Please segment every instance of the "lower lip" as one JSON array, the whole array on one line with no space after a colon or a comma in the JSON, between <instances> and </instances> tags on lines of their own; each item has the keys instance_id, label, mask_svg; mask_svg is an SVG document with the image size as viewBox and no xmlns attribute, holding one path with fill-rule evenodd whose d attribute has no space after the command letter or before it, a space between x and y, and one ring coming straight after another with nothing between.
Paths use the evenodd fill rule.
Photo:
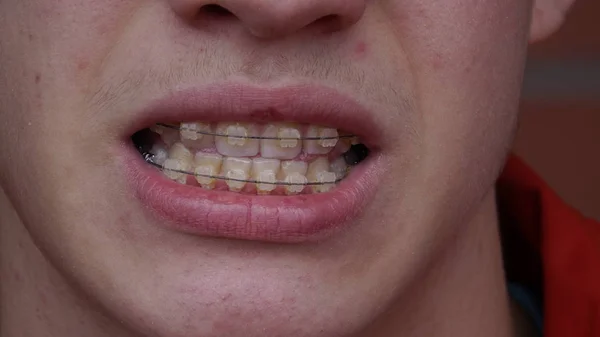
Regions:
<instances>
[{"instance_id":1,"label":"lower lip","mask_svg":"<svg viewBox=\"0 0 600 337\"><path fill-rule=\"evenodd\" d=\"M224 191L209 191L198 187L183 185L170 180L157 169L144 161L134 147L129 144L124 144L121 152L126 175L137 197L163 225L175 230L195 235L204 236L259 241L289 243L311 242L323 240L351 226L365 209L377 190L382 173L381 156L375 153L351 171L350 175L329 192L321 194L311 194L291 196L267 196L247 195Z\"/></svg>"}]
</instances>

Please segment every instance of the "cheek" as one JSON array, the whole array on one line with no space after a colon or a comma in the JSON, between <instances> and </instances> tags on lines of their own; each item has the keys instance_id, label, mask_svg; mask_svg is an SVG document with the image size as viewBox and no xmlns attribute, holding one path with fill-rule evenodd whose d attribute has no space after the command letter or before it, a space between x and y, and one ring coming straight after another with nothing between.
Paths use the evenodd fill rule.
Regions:
<instances>
[{"instance_id":1,"label":"cheek","mask_svg":"<svg viewBox=\"0 0 600 337\"><path fill-rule=\"evenodd\" d=\"M14 144L19 139L26 139L32 143L43 140L44 135L58 139L64 132L64 128L83 116L82 102L93 90L93 84L101 72L103 64L102 60L110 53L120 35L125 33L125 27L139 1L119 0L92 1L88 0L57 0L53 1L37 0L22 1L8 0L0 2L0 11L12 13L0 22L0 42L2 46L0 54L0 92L12 94L0 96L0 122L13 132L3 135L0 150L9 150L17 145L24 148L25 144Z\"/></svg>"},{"instance_id":2,"label":"cheek","mask_svg":"<svg viewBox=\"0 0 600 337\"><path fill-rule=\"evenodd\" d=\"M66 83L81 82L95 72L112 48L116 45L120 35L125 34L126 26L140 2L139 0L105 0L101 1L81 0L58 0L52 1L34 0L20 2L8 6L11 12L17 12L17 16L11 19L10 25L16 27L26 35L27 39L17 38L17 49L10 52L18 53L22 55L38 55L34 64L29 64L30 69L37 68L55 87L61 81Z\"/></svg>"},{"instance_id":3,"label":"cheek","mask_svg":"<svg viewBox=\"0 0 600 337\"><path fill-rule=\"evenodd\" d=\"M525 1L467 0L446 2L435 6L431 3L415 5L412 9L416 15L405 19L406 49L416 73L420 109L425 127L425 134L437 142L438 151L441 146L452 156L463 155L481 149L486 142L496 146L505 146L506 139L510 138L520 92L520 83L526 54L527 40L529 3Z\"/></svg>"},{"instance_id":4,"label":"cheek","mask_svg":"<svg viewBox=\"0 0 600 337\"><path fill-rule=\"evenodd\" d=\"M50 181L43 184L44 191L35 191L41 180L47 180L61 168L60 159L69 155L69 145L77 137L80 129L76 124L85 119L82 100L101 64L100 59L110 52L110 47L120 32L121 24L134 2L123 0L83 1L56 0L52 1L38 0L32 1L0 0L0 12L11 12L0 20L0 100L0 152L5 154L0 161L0 176L2 186L12 191L13 196L20 198L19 202L25 203L40 199L40 195L54 187ZM5 160L11 160L10 165L5 165ZM54 210L46 210L49 215Z\"/></svg>"},{"instance_id":5,"label":"cheek","mask_svg":"<svg viewBox=\"0 0 600 337\"><path fill-rule=\"evenodd\" d=\"M488 0L440 1L420 2L409 7L398 26L404 42L403 46L415 75L415 87L420 143L419 175L423 184L419 187L423 200L429 200L427 207L431 209L451 209L461 212L477 202L492 186L511 142L516 122L521 80L526 55L528 22L528 2L512 0L500 1ZM460 218L456 213L443 217L449 219Z\"/></svg>"}]
</instances>

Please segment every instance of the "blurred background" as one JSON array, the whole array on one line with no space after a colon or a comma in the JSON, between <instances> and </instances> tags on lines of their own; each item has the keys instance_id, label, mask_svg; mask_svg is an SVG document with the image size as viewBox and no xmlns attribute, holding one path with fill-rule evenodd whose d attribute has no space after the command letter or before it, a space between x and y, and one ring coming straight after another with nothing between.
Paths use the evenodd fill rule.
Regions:
<instances>
[{"instance_id":1,"label":"blurred background","mask_svg":"<svg viewBox=\"0 0 600 337\"><path fill-rule=\"evenodd\" d=\"M514 150L548 182L563 199L580 210L584 215L600 220L600 0L577 0L562 29L549 40L533 45L530 50L529 59L524 86L521 124Z\"/></svg>"}]
</instances>

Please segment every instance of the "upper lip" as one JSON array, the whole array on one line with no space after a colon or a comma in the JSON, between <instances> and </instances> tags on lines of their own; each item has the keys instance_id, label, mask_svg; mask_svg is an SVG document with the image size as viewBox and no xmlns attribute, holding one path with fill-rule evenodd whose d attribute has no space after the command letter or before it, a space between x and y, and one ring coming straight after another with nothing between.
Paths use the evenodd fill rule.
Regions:
<instances>
[{"instance_id":1,"label":"upper lip","mask_svg":"<svg viewBox=\"0 0 600 337\"><path fill-rule=\"evenodd\" d=\"M266 123L280 121L289 121L333 127L358 136L363 144L374 150L380 147L382 131L377 122L374 114L356 101L328 87L318 87L310 85L300 85L268 89L237 84L211 86L198 90L197 88L182 90L156 100L138 114L136 119L125 132L129 135L157 123L201 121L221 121Z\"/></svg>"}]
</instances>

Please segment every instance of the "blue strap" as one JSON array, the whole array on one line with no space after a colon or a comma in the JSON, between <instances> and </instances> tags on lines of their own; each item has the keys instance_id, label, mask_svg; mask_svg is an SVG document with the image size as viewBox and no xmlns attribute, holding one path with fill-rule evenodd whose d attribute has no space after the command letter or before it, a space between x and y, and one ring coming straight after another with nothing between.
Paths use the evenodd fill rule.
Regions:
<instances>
[{"instance_id":1,"label":"blue strap","mask_svg":"<svg viewBox=\"0 0 600 337\"><path fill-rule=\"evenodd\" d=\"M522 285L517 283L513 283L509 282L507 287L509 294L525 311L530 317L534 323L539 332L543 335L543 308L541 302L537 297L533 291Z\"/></svg>"}]
</instances>

